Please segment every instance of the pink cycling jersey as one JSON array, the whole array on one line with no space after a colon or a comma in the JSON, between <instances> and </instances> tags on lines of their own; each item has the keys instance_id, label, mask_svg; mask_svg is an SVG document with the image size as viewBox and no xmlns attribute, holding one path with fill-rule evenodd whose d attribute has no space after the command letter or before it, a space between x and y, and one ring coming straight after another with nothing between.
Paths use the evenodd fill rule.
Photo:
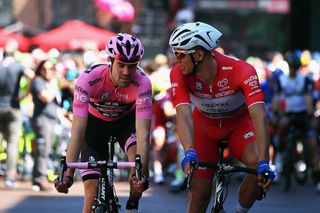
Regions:
<instances>
[{"instance_id":1,"label":"pink cycling jersey","mask_svg":"<svg viewBox=\"0 0 320 213\"><path fill-rule=\"evenodd\" d=\"M124 117L134 110L136 110L136 119L152 119L152 90L151 83L148 77L138 68L130 85L125 88L118 87L111 82L110 75L110 66L107 64L99 64L101 65L96 65L81 74L77 80L74 93L73 114L76 116L87 117L89 112L93 115L106 121L114 121Z\"/></svg>"},{"instance_id":2,"label":"pink cycling jersey","mask_svg":"<svg viewBox=\"0 0 320 213\"><path fill-rule=\"evenodd\" d=\"M212 51L212 57L217 61L217 73L212 84L209 85L202 81L195 75L184 76L182 73L178 64L172 70L170 75L172 87L173 102L175 107L182 103L193 104L202 113L211 118L231 118L251 105L258 102L264 102L264 96L259 84L258 78L255 69L250 65L240 60L235 59L219 53L216 51Z\"/></svg>"}]
</instances>

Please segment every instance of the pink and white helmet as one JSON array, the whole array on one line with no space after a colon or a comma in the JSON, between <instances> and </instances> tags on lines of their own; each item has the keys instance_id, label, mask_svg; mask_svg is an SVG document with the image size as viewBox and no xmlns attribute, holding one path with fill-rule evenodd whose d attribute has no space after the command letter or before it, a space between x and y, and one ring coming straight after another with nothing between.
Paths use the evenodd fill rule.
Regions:
<instances>
[{"instance_id":1,"label":"pink and white helmet","mask_svg":"<svg viewBox=\"0 0 320 213\"><path fill-rule=\"evenodd\" d=\"M106 46L106 50L109 56L109 57L120 60L123 63L127 64L131 64L138 63L142 58L144 51L144 49L139 39L130 35L131 34L122 33L118 33L118 34L112 37L107 41Z\"/></svg>"}]
</instances>

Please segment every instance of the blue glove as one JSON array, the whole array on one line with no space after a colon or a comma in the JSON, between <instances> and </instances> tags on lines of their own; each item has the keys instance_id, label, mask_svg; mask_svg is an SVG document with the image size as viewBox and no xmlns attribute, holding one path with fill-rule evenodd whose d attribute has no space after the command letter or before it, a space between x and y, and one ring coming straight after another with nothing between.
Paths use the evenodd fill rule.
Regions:
<instances>
[{"instance_id":1,"label":"blue glove","mask_svg":"<svg viewBox=\"0 0 320 213\"><path fill-rule=\"evenodd\" d=\"M275 176L275 172L270 168L268 161L264 160L262 160L258 163L258 167L257 172L259 174L263 174L264 172L268 172L268 179L274 180Z\"/></svg>"},{"instance_id":2,"label":"blue glove","mask_svg":"<svg viewBox=\"0 0 320 213\"><path fill-rule=\"evenodd\" d=\"M186 151L185 154L185 155L182 161L181 162L181 167L183 171L184 171L186 164L191 162L191 160L194 160L197 164L199 161L199 159L196 152L194 151L196 150L190 149Z\"/></svg>"}]
</instances>

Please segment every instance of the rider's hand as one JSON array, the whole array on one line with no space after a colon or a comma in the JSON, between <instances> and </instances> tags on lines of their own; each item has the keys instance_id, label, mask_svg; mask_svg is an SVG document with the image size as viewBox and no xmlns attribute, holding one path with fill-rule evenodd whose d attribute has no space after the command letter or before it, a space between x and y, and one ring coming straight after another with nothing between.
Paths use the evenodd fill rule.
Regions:
<instances>
[{"instance_id":1,"label":"rider's hand","mask_svg":"<svg viewBox=\"0 0 320 213\"><path fill-rule=\"evenodd\" d=\"M184 171L186 175L189 174L190 167L190 163L192 159L193 160L197 163L199 162L199 159L197 154L194 149L188 149L185 153L185 155L182 161L181 162L181 167L183 171Z\"/></svg>"},{"instance_id":2,"label":"rider's hand","mask_svg":"<svg viewBox=\"0 0 320 213\"><path fill-rule=\"evenodd\" d=\"M129 178L129 182L132 190L131 190L133 194L136 194L135 198L142 194L142 192L146 191L149 187L149 180L146 176L142 176L141 180L140 180L137 178L135 173L133 173Z\"/></svg>"},{"instance_id":3,"label":"rider's hand","mask_svg":"<svg viewBox=\"0 0 320 213\"><path fill-rule=\"evenodd\" d=\"M72 186L73 182L73 178L72 176L68 176L67 173L68 172L64 172L63 178L63 182L61 184L60 178L61 178L60 176L56 178L54 184L57 191L61 193L66 193L66 194L68 193L68 189Z\"/></svg>"},{"instance_id":4,"label":"rider's hand","mask_svg":"<svg viewBox=\"0 0 320 213\"><path fill-rule=\"evenodd\" d=\"M268 191L271 185L271 184L275 177L275 173L270 167L268 161L264 160L261 160L258 164L257 172L258 174L258 184L262 186L263 186L264 192ZM267 177L264 177L264 174L267 174Z\"/></svg>"}]
</instances>

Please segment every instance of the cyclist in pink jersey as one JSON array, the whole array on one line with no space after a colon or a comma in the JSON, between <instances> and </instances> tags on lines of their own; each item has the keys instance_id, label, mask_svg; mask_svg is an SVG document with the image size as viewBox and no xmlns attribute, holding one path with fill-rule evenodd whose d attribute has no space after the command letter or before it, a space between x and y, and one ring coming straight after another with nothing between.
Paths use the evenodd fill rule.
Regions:
<instances>
[{"instance_id":1,"label":"cyclist in pink jersey","mask_svg":"<svg viewBox=\"0 0 320 213\"><path fill-rule=\"evenodd\" d=\"M138 66L137 66L143 55L143 47L139 39L124 33L119 33L108 40L106 44L106 50L109 56L110 64L101 64L93 66L80 75L77 80L74 93L72 134L69 146L67 152L67 162L77 162L81 151L81 161L98 160L106 160L108 139L112 138L119 143L122 150L126 152L129 161L134 161L136 152L141 155L143 166L142 170L143 174L142 180L138 180L133 169L129 176L130 189L130 195L126 206L127 212L138 212L138 204L143 192L148 188L149 143L152 112L152 102L151 98L152 92L151 82ZM99 171L90 169L82 171L82 177L84 184L84 191L85 195L83 212L92 212L92 207L96 194ZM56 188L59 192L66 193L73 182L74 170L68 169L66 175L66 181L61 187L56 180Z\"/></svg>"},{"instance_id":2,"label":"cyclist in pink jersey","mask_svg":"<svg viewBox=\"0 0 320 213\"><path fill-rule=\"evenodd\" d=\"M229 148L236 157L248 167L258 169L258 177L250 174L246 175L239 188L238 199L235 212L247 212L254 203L258 194L258 184L263 186L264 191L268 191L275 175L268 165L269 157L268 153L269 141L268 124L264 104L264 97L258 81L257 73L252 66L243 61L232 58L215 51L218 40L222 34L212 26L199 22L180 25L172 34L169 41L177 60L177 65L172 68L170 76L172 88L173 102L177 112L177 123L178 133L185 151L185 156L181 163L186 174L188 173L191 160L206 162L217 162L217 146L219 141L227 139ZM189 197L188 212L205 212L211 197L212 181L215 172L209 169L205 170L198 168L192 181L192 189ZM261 174L266 170L269 171L268 181L264 182Z\"/></svg>"}]
</instances>

